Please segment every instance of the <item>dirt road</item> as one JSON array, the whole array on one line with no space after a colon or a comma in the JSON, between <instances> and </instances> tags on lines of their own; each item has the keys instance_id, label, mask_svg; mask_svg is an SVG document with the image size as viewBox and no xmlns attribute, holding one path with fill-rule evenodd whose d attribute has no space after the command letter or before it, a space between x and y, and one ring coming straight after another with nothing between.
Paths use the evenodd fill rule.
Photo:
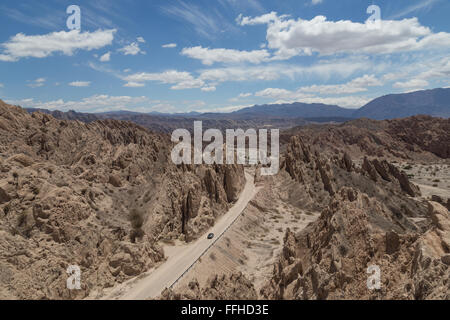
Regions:
<instances>
[{"instance_id":1,"label":"dirt road","mask_svg":"<svg viewBox=\"0 0 450 320\"><path fill-rule=\"evenodd\" d=\"M164 289L171 286L209 249L227 230L240 215L246 207L250 200L256 195L257 191L252 174L245 172L246 184L239 199L229 211L216 222L215 226L211 228L208 232L192 244L182 246L181 248L175 248L165 249L168 260L147 276L129 282L129 284L114 291L107 296L106 299L139 300L158 297ZM208 233L214 233L215 237L209 241L207 238Z\"/></svg>"}]
</instances>

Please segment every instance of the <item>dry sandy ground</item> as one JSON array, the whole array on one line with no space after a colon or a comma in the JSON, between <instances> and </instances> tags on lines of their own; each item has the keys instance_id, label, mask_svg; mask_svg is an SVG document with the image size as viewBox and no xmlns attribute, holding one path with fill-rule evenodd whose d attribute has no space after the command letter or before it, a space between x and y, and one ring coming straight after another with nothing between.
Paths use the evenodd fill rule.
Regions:
<instances>
[{"instance_id":1,"label":"dry sandy ground","mask_svg":"<svg viewBox=\"0 0 450 320\"><path fill-rule=\"evenodd\" d=\"M261 189L254 199L243 213L222 239L196 264L174 288L175 291L183 291L195 277L201 286L205 285L209 277L216 275L229 274L236 272L242 272L254 285L258 294L265 281L271 277L274 264L283 244L283 238L288 227L294 230L298 231L317 218L319 213L314 214L302 211L288 203L288 193L293 182L287 175L280 175L269 179L260 185Z\"/></svg>"},{"instance_id":2,"label":"dry sandy ground","mask_svg":"<svg viewBox=\"0 0 450 320\"><path fill-rule=\"evenodd\" d=\"M440 196L445 202L450 196L450 161L443 161L436 163L422 163L422 164L403 162L405 163L398 163L397 166L406 172L410 178L411 181L420 187L422 193L422 197L428 199L433 195Z\"/></svg>"}]
</instances>

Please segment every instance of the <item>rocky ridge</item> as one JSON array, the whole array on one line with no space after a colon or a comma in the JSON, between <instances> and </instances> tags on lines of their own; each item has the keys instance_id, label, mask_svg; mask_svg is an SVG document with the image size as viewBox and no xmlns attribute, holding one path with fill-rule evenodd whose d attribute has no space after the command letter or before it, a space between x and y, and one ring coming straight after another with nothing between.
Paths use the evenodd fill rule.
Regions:
<instances>
[{"instance_id":1,"label":"rocky ridge","mask_svg":"<svg viewBox=\"0 0 450 320\"><path fill-rule=\"evenodd\" d=\"M427 116L414 116L409 118L377 121L368 119L358 119L335 125L313 125L291 129L284 133L280 140L288 142L291 136L298 135L309 145L313 145L322 152L332 155L345 151L356 160L365 156L372 157L382 157L390 159L427 161L450 157L450 119L446 119Z\"/></svg>"},{"instance_id":2,"label":"rocky ridge","mask_svg":"<svg viewBox=\"0 0 450 320\"><path fill-rule=\"evenodd\" d=\"M151 132L132 123L110 120L97 121L87 124L77 121L58 120L49 115L38 113L29 114L23 109L0 102L0 297L7 299L45 299L82 298L93 292L109 287L137 275L162 262L165 258L159 243L177 239L189 241L196 238L214 223L215 219L225 212L238 197L244 182L243 166L174 166L170 160L171 142L168 136ZM66 270L69 265L79 265L82 273L82 290L69 291L66 287Z\"/></svg>"},{"instance_id":3,"label":"rocky ridge","mask_svg":"<svg viewBox=\"0 0 450 320\"><path fill-rule=\"evenodd\" d=\"M273 276L261 290L260 294L263 298L276 299L448 299L450 295L449 286L450 280L448 234L450 217L446 208L438 203L425 201L419 198L420 189L408 180L408 176L384 159L366 157L361 165L355 164L348 153L340 151L334 155L320 154L299 136L293 136L286 149L283 169L305 188L301 202L303 207L321 211L320 217L301 231L295 233L288 229L285 234L282 252L273 270ZM369 290L367 286L367 267L377 264L381 271L381 289Z\"/></svg>"}]
</instances>

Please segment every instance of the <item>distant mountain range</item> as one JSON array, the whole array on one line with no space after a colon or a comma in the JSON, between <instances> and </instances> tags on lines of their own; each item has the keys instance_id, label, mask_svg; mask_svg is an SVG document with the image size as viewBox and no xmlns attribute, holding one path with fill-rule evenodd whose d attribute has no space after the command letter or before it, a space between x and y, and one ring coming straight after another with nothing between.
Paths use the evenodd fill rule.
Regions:
<instances>
[{"instance_id":1,"label":"distant mountain range","mask_svg":"<svg viewBox=\"0 0 450 320\"><path fill-rule=\"evenodd\" d=\"M246 119L244 120L263 118L281 118L285 119L302 118L306 119L313 118L342 118L341 120L351 119L355 110L347 109L335 105L315 104L309 104L297 102L290 104L258 105L242 109L229 113L210 113L202 114L203 117L225 118L238 119Z\"/></svg>"},{"instance_id":2,"label":"distant mountain range","mask_svg":"<svg viewBox=\"0 0 450 320\"><path fill-rule=\"evenodd\" d=\"M380 120L387 119L402 118L420 114L446 118L450 117L450 88L438 88L438 89L418 91L404 94L390 94L373 100L353 113L353 118L362 118L362 117Z\"/></svg>"},{"instance_id":3,"label":"distant mountain range","mask_svg":"<svg viewBox=\"0 0 450 320\"><path fill-rule=\"evenodd\" d=\"M417 115L427 115L446 118L450 117L450 88L437 88L439 89L425 90L402 94L392 94L380 97L373 100L359 109L348 109L333 105L296 103L288 104L266 105L259 105L242 109L225 116L233 118L253 119L258 117L303 118L307 120L313 118L332 117L337 119L360 118L366 118L379 120L401 118Z\"/></svg>"},{"instance_id":4,"label":"distant mountain range","mask_svg":"<svg viewBox=\"0 0 450 320\"><path fill-rule=\"evenodd\" d=\"M133 122L154 130L168 132L179 127L191 128L193 120L203 120L205 128L230 128L234 127L249 128L266 126L267 127L287 128L306 124L312 122L342 122L359 118L366 118L378 120L401 118L417 115L427 115L446 118L450 118L450 88L437 88L439 89L425 90L402 94L390 94L373 100L359 109L346 109L336 105L314 104L309 104L298 102L290 104L258 105L229 113L200 113L194 112L181 114L151 113L141 113L126 111L99 113L81 113L73 111L64 112L41 109L25 109L29 112L38 111L53 115L56 119L77 120L88 123L96 120L113 119Z\"/></svg>"}]
</instances>

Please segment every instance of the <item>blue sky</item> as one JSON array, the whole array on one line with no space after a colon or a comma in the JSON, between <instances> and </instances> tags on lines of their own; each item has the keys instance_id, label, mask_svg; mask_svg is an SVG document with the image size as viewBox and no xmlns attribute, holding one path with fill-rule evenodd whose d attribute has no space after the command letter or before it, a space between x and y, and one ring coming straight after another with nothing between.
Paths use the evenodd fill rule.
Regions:
<instances>
[{"instance_id":1,"label":"blue sky","mask_svg":"<svg viewBox=\"0 0 450 320\"><path fill-rule=\"evenodd\" d=\"M22 106L88 112L127 110L146 112L230 111L256 104L294 102L321 102L356 109L379 95L439 87L448 87L450 78L450 2L445 0L292 0L274 1L252 0L160 0L125 0L69 1L2 0L0 4L0 99ZM66 8L77 4L81 10L81 31L68 29ZM380 7L381 19L380 24L365 22L371 16L366 10L371 4Z\"/></svg>"}]
</instances>

